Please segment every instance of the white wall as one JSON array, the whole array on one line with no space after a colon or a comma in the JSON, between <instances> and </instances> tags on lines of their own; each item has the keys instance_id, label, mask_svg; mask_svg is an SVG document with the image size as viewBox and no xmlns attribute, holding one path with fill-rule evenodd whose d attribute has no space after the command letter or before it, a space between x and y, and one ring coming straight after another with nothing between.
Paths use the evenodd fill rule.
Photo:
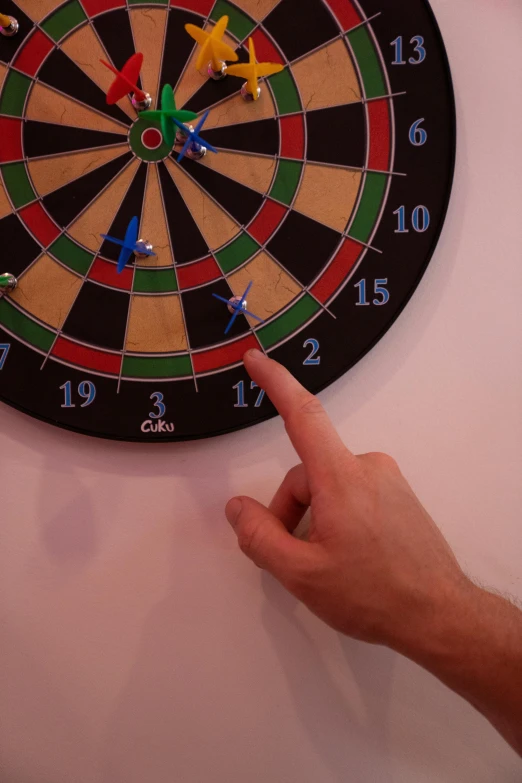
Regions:
<instances>
[{"instance_id":1,"label":"white wall","mask_svg":"<svg viewBox=\"0 0 522 783\"><path fill-rule=\"evenodd\" d=\"M249 493L266 501L295 459L279 421L213 441L153 448L97 441L56 430L2 406L0 442L0 610L2 618L0 648L0 779L9 783L343 783L481 783L521 781L522 764L480 716L423 671L391 652L358 644L331 632L243 558L223 517L224 503L234 493ZM460 134L456 184L448 222L435 258L416 296L392 331L356 369L321 396L347 443L357 451L381 449L394 454L471 574L483 582L522 598L522 406L521 317L522 248L522 8L517 0L436 0L433 4L445 36L454 73Z\"/></svg>"}]
</instances>

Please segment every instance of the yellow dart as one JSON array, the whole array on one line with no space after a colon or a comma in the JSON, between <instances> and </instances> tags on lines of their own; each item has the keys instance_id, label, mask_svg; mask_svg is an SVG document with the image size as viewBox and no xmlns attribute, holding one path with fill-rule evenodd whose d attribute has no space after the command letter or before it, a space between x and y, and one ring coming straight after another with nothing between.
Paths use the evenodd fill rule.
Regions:
<instances>
[{"instance_id":1,"label":"yellow dart","mask_svg":"<svg viewBox=\"0 0 522 783\"><path fill-rule=\"evenodd\" d=\"M257 63L254 42L252 38L249 38L249 63L233 65L228 67L228 74L248 79L242 91L243 97L248 100L257 100L260 95L260 88L258 82L258 78L269 76L280 72L284 70L284 66L280 64L270 63Z\"/></svg>"},{"instance_id":2,"label":"yellow dart","mask_svg":"<svg viewBox=\"0 0 522 783\"><path fill-rule=\"evenodd\" d=\"M13 17L4 14L0 14L0 34L5 37L10 37L15 36L19 29L19 24L17 20Z\"/></svg>"},{"instance_id":3,"label":"yellow dart","mask_svg":"<svg viewBox=\"0 0 522 783\"><path fill-rule=\"evenodd\" d=\"M237 62L238 56L234 50L222 40L228 26L229 18L227 15L221 17L210 33L192 24L186 24L185 28L188 33L201 46L196 64L196 68L199 70L205 65L210 63L212 71L219 73L222 71L225 61Z\"/></svg>"}]
</instances>

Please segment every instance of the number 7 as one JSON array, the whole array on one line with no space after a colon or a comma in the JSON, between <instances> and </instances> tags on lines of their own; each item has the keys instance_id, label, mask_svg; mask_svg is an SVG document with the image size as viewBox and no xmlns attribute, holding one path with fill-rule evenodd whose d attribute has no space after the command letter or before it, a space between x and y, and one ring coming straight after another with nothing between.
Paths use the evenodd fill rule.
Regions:
<instances>
[{"instance_id":1,"label":"number 7","mask_svg":"<svg viewBox=\"0 0 522 783\"><path fill-rule=\"evenodd\" d=\"M4 365L11 346L11 344L0 344L0 370L2 370Z\"/></svg>"},{"instance_id":2,"label":"number 7","mask_svg":"<svg viewBox=\"0 0 522 783\"><path fill-rule=\"evenodd\" d=\"M265 391L264 390L260 390L260 392L258 396L254 407L259 408L261 405L265 395ZM251 390L256 389L254 388L259 388L257 384L253 381L252 381L250 386Z\"/></svg>"}]
</instances>

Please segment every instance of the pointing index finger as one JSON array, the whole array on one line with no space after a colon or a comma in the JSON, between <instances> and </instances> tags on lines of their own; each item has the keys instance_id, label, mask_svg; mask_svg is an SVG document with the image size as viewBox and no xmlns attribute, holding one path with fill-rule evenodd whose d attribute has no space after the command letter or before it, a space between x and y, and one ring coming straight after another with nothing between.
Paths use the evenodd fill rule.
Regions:
<instances>
[{"instance_id":1,"label":"pointing index finger","mask_svg":"<svg viewBox=\"0 0 522 783\"><path fill-rule=\"evenodd\" d=\"M339 467L340 458L350 454L332 424L325 410L317 398L309 392L280 364L264 356L261 352L254 349L245 354L244 360L247 371L260 388L264 389L284 421L288 435L302 462L315 475L331 475L332 471Z\"/></svg>"}]
</instances>

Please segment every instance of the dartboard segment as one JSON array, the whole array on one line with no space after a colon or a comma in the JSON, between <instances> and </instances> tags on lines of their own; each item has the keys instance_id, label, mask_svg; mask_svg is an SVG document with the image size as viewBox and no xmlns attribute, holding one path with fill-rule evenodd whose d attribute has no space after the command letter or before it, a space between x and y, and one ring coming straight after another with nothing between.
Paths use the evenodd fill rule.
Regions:
<instances>
[{"instance_id":1,"label":"dartboard segment","mask_svg":"<svg viewBox=\"0 0 522 783\"><path fill-rule=\"evenodd\" d=\"M303 0L296 15L294 0L66 0L5 0L3 9L20 20L20 34L0 45L0 225L11 273L19 279L15 291L0 298L0 346L11 346L0 376L3 399L41 417L81 431L131 439L157 440L199 437L251 424L275 413L266 398L251 386L242 364L243 351L256 346L286 364L307 387L317 391L354 363L386 330L408 300L432 253L444 219L453 166L454 138L452 94L443 45L426 1L414 0L407 9L397 0L380 9L376 0ZM159 120L137 115L128 97L110 107L105 96L114 76L98 62L101 58L120 69L136 51L145 55L140 82L157 107L163 86L173 87L176 105L206 116L202 136L218 153L177 163L180 146L167 144ZM280 64L284 70L262 81L259 101L241 98L243 80L231 75L215 80L195 68L197 50L186 23L211 31L224 15L229 18L226 40L245 64L251 37L259 61ZM142 239L151 242L155 256L130 257L119 273L120 247L100 234L122 241L135 219ZM232 316L226 302L247 292L246 313ZM17 368L22 366L31 386L43 392L35 400Z\"/></svg>"}]
</instances>

